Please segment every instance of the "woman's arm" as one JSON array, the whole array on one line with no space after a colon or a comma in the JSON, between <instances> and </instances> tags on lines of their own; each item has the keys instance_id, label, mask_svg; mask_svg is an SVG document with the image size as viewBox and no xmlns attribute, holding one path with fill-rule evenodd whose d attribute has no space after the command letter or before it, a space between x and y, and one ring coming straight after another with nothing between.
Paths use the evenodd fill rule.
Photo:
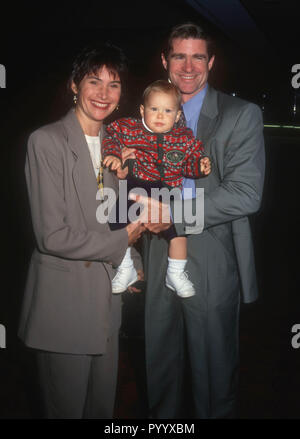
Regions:
<instances>
[{"instance_id":1,"label":"woman's arm","mask_svg":"<svg viewBox=\"0 0 300 439\"><path fill-rule=\"evenodd\" d=\"M62 154L50 133L43 130L38 130L29 137L25 169L26 179L28 190L34 231L39 251L64 258L80 260L91 260L109 262L117 266L121 261L128 245L128 234L126 229L111 231L104 225L99 225L99 231L79 229L74 229L68 221L68 217L77 213L70 211L65 198L64 181L64 166ZM74 184L72 180L69 184Z\"/></svg>"}]
</instances>

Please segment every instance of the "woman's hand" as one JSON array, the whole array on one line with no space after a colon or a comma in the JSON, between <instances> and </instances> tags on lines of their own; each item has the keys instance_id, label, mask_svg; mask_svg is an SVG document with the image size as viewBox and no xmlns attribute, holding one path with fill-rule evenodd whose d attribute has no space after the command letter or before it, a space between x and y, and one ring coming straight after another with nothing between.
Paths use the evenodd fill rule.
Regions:
<instances>
[{"instance_id":1,"label":"woman's hand","mask_svg":"<svg viewBox=\"0 0 300 439\"><path fill-rule=\"evenodd\" d=\"M133 223L129 223L126 227L126 228L128 235L128 246L132 246L141 236L143 232L145 232L146 229L144 225L140 221Z\"/></svg>"},{"instance_id":2,"label":"woman's hand","mask_svg":"<svg viewBox=\"0 0 300 439\"><path fill-rule=\"evenodd\" d=\"M111 171L116 171L119 169L121 169L121 164L122 166L121 160L117 157L113 155L108 155L104 158L103 163L104 167L106 168L110 168Z\"/></svg>"},{"instance_id":3,"label":"woman's hand","mask_svg":"<svg viewBox=\"0 0 300 439\"><path fill-rule=\"evenodd\" d=\"M138 219L139 221L143 223L145 228L151 232L157 234L166 230L169 229L172 224L170 213L170 209L169 205L150 197L146 197L131 192L129 195L129 199L133 200L142 205L143 209Z\"/></svg>"}]
</instances>

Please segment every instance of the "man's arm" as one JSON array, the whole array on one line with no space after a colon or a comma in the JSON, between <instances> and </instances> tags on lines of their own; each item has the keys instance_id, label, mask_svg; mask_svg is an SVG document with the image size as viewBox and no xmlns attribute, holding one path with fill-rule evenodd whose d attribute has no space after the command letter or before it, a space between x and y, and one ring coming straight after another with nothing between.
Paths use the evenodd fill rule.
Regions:
<instances>
[{"instance_id":1,"label":"man's arm","mask_svg":"<svg viewBox=\"0 0 300 439\"><path fill-rule=\"evenodd\" d=\"M183 173L184 177L191 178L199 178L204 176L201 167L201 159L205 157L203 145L201 141L197 139L193 136L192 130L188 129L187 128L186 155L183 165Z\"/></svg>"},{"instance_id":2,"label":"man's arm","mask_svg":"<svg viewBox=\"0 0 300 439\"><path fill-rule=\"evenodd\" d=\"M208 194L204 192L204 227L206 228L237 219L237 218L251 214L258 210L261 202L263 188L264 176L265 160L262 117L260 109L255 104L248 104L241 109L240 114L233 129L232 134L230 138L225 146L226 150L224 156L224 171L223 178L218 187ZM176 230L179 235L186 233L202 233L203 227L195 226L196 225L183 222L175 224ZM194 198L190 200L185 200L185 205L192 204L189 208L195 208L196 203ZM180 209L179 201L175 201L172 209Z\"/></svg>"}]
</instances>

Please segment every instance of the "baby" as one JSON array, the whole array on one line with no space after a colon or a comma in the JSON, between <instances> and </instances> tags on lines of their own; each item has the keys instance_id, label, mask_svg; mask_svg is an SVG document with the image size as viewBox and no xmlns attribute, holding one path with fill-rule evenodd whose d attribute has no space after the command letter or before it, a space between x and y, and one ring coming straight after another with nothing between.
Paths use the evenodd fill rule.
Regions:
<instances>
[{"instance_id":1,"label":"baby","mask_svg":"<svg viewBox=\"0 0 300 439\"><path fill-rule=\"evenodd\" d=\"M178 125L181 113L181 96L177 87L167 81L158 80L148 86L143 95L143 103L140 107L140 112L142 119L125 118L117 120L107 127L107 136L103 142L103 165L114 171L122 167L122 147L135 148L135 159L130 161L128 178L133 181L136 187L150 188L157 187L171 189L177 187L182 188L183 177L196 178L207 176L211 170L211 164L209 158L204 156L204 150L201 142L194 137L192 132L188 127ZM195 295L195 289L187 274L184 270L187 262L187 239L176 234L174 226L165 232L165 237L169 241L168 262L166 277L166 286L177 293L181 297L185 298ZM127 249L124 259L118 268L117 273L112 282L112 293L120 293L124 291L137 280L137 273L131 260L130 249Z\"/></svg>"}]
</instances>

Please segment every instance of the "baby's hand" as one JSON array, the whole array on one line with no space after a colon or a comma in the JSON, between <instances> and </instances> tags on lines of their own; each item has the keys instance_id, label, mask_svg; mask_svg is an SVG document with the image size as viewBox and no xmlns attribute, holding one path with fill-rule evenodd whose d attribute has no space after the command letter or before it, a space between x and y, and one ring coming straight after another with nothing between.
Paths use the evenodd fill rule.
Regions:
<instances>
[{"instance_id":1,"label":"baby's hand","mask_svg":"<svg viewBox=\"0 0 300 439\"><path fill-rule=\"evenodd\" d=\"M209 158L207 157L205 157L200 160L200 169L202 174L206 175L210 174L211 170L211 162Z\"/></svg>"},{"instance_id":2,"label":"baby's hand","mask_svg":"<svg viewBox=\"0 0 300 439\"><path fill-rule=\"evenodd\" d=\"M109 155L104 158L103 163L104 167L109 168L113 171L116 171L121 168L121 160L117 157L113 155Z\"/></svg>"}]
</instances>

